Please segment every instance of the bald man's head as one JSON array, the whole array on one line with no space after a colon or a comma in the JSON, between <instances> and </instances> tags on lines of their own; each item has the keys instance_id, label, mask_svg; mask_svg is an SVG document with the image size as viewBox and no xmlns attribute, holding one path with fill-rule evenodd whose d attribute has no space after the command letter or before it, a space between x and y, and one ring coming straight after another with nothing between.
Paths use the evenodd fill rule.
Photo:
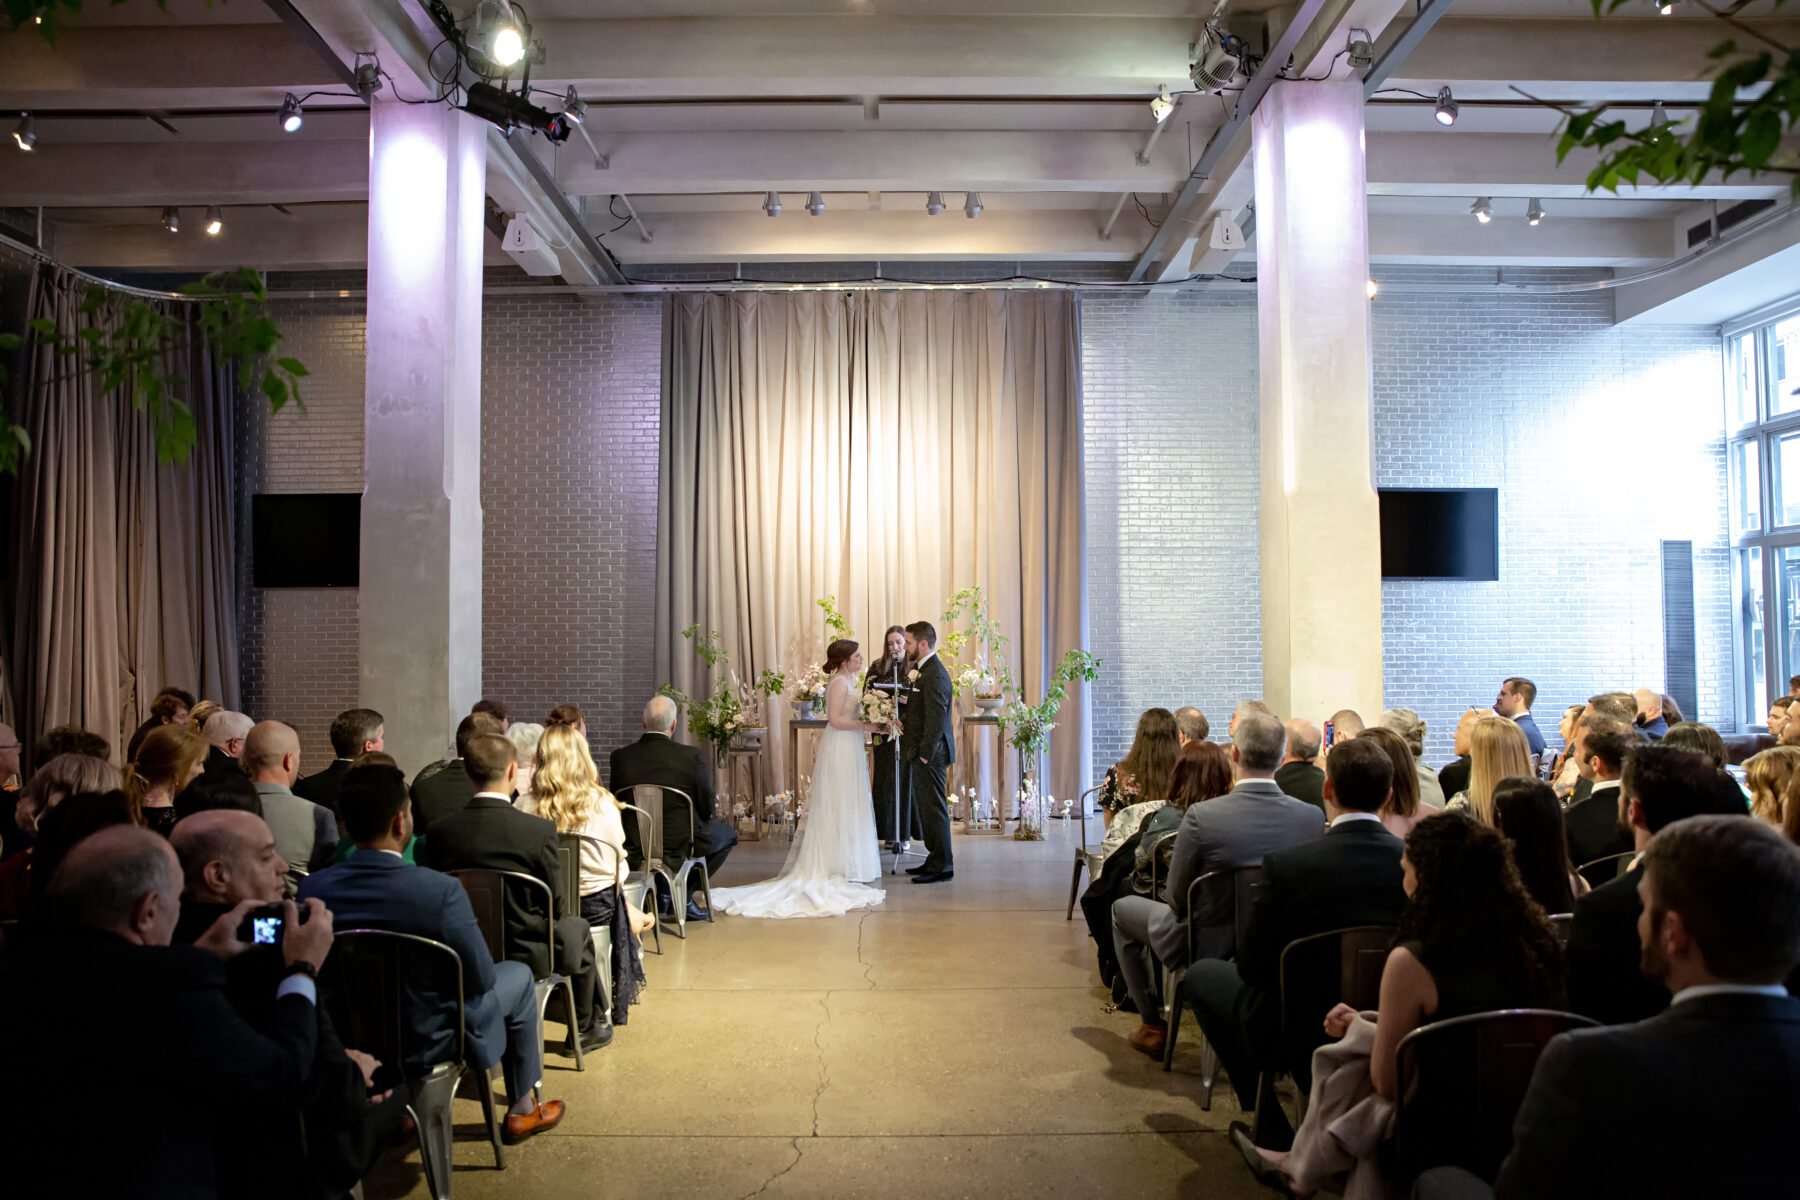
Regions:
<instances>
[{"instance_id":1,"label":"bald man's head","mask_svg":"<svg viewBox=\"0 0 1800 1200\"><path fill-rule=\"evenodd\" d=\"M252 727L244 745L242 764L253 783L277 783L290 787L298 777L300 748L296 732L288 725L275 721L263 721Z\"/></svg>"},{"instance_id":2,"label":"bald man's head","mask_svg":"<svg viewBox=\"0 0 1800 1200\"><path fill-rule=\"evenodd\" d=\"M1293 718L1284 723L1287 734L1287 749L1284 761L1310 762L1318 757L1322 743L1322 734L1316 726L1302 718Z\"/></svg>"},{"instance_id":3,"label":"bald man's head","mask_svg":"<svg viewBox=\"0 0 1800 1200\"><path fill-rule=\"evenodd\" d=\"M180 863L169 843L156 834L134 825L105 828L75 844L58 866L45 894L53 916L61 922L111 932L142 945L168 945L178 918L181 883Z\"/></svg>"},{"instance_id":4,"label":"bald man's head","mask_svg":"<svg viewBox=\"0 0 1800 1200\"><path fill-rule=\"evenodd\" d=\"M1632 694L1635 702L1637 719L1645 723L1653 722L1662 716L1662 700L1660 694L1650 689L1637 689Z\"/></svg>"},{"instance_id":5,"label":"bald man's head","mask_svg":"<svg viewBox=\"0 0 1800 1200\"><path fill-rule=\"evenodd\" d=\"M183 869L185 897L193 900L231 906L248 899L269 905L285 899L287 863L277 851L274 837L264 819L254 813L238 809L216 809L198 812L179 821L170 837Z\"/></svg>"},{"instance_id":6,"label":"bald man's head","mask_svg":"<svg viewBox=\"0 0 1800 1200\"><path fill-rule=\"evenodd\" d=\"M656 733L668 734L672 729L678 716L678 708L674 701L668 697L659 695L652 698L646 705L643 715L643 725L646 730Z\"/></svg>"}]
</instances>

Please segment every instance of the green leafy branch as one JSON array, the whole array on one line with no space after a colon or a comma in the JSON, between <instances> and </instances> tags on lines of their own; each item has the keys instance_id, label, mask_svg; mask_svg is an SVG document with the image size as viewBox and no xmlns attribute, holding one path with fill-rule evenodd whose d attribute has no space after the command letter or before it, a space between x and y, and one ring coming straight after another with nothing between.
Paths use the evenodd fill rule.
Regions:
<instances>
[{"instance_id":1,"label":"green leafy branch","mask_svg":"<svg viewBox=\"0 0 1800 1200\"><path fill-rule=\"evenodd\" d=\"M1047 749L1050 733L1055 727L1054 719L1068 696L1068 687L1077 680L1092 682L1097 678L1102 661L1085 650L1071 649L1065 655L1051 675L1042 698L1037 705L1027 705L1021 692L1015 690L1013 702L1000 711L1001 725L1012 729L1008 740L1025 755L1034 755Z\"/></svg>"},{"instance_id":2,"label":"green leafy branch","mask_svg":"<svg viewBox=\"0 0 1800 1200\"><path fill-rule=\"evenodd\" d=\"M823 611L827 628L831 631L835 639L855 639L855 633L853 628L837 607L835 595L818 599L816 605Z\"/></svg>"},{"instance_id":3,"label":"green leafy branch","mask_svg":"<svg viewBox=\"0 0 1800 1200\"><path fill-rule=\"evenodd\" d=\"M980 672L992 671L1002 694L1011 686L1013 679L1005 652L1009 641L992 618L989 601L980 585L961 589L950 597L940 620L947 631L943 638L943 651L945 659L958 659L972 643L977 652L977 667ZM952 624L966 618L968 629L952 630ZM960 679L956 690L961 693Z\"/></svg>"},{"instance_id":4,"label":"green leafy branch","mask_svg":"<svg viewBox=\"0 0 1800 1200\"><path fill-rule=\"evenodd\" d=\"M1722 179L1740 173L1789 175L1793 192L1800 197L1800 161L1782 142L1800 117L1800 50L1783 45L1752 25L1701 0L1695 2L1740 33L1767 47L1756 52L1741 50L1736 40L1725 40L1706 55L1717 64L1713 87L1691 125L1685 120L1633 130L1622 120L1606 119L1606 104L1588 110L1557 105L1567 116L1558 145L1558 163L1577 147L1598 150L1602 156L1585 181L1590 191L1618 191L1620 184L1636 185L1643 182L1699 184L1715 173ZM1591 0L1597 17L1621 7L1628 0ZM1749 99L1740 99L1740 93L1763 87Z\"/></svg>"}]
</instances>

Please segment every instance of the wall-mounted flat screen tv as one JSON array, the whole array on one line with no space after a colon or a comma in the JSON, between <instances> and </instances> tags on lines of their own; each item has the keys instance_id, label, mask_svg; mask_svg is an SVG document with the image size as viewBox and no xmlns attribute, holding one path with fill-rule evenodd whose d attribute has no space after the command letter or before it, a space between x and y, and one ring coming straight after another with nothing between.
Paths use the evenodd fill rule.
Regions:
<instances>
[{"instance_id":1,"label":"wall-mounted flat screen tv","mask_svg":"<svg viewBox=\"0 0 1800 1200\"><path fill-rule=\"evenodd\" d=\"M360 530L360 492L309 494L254 494L252 500L253 585L259 588L299 588L358 587L359 580Z\"/></svg>"},{"instance_id":2,"label":"wall-mounted flat screen tv","mask_svg":"<svg viewBox=\"0 0 1800 1200\"><path fill-rule=\"evenodd\" d=\"M1387 578L1438 579L1477 581L1498 581L1498 490L1491 488L1459 489L1379 489L1382 575Z\"/></svg>"}]
</instances>

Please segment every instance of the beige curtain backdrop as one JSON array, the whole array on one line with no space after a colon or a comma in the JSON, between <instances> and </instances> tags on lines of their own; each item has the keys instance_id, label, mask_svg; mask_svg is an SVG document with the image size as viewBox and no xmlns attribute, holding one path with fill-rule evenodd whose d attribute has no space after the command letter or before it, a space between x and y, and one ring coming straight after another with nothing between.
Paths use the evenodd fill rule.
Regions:
<instances>
[{"instance_id":1,"label":"beige curtain backdrop","mask_svg":"<svg viewBox=\"0 0 1800 1200\"><path fill-rule=\"evenodd\" d=\"M816 599L834 594L872 661L886 626L939 617L956 589L980 584L1011 643L1013 669L1034 702L1060 655L1086 643L1077 301L1069 292L858 292L687 294L671 299L665 343L655 659L658 678L697 696L712 682L679 632L692 623L720 631L740 678L774 666L792 677L821 657L826 635ZM1076 795L1090 774L1086 685L1079 685L1063 709L1051 742L1049 791L1059 798ZM788 786L786 725L791 709L784 696L770 706L764 785L771 791ZM971 747L958 749L963 785L973 782ZM1014 755L1007 753L1006 796L1017 786Z\"/></svg>"},{"instance_id":2,"label":"beige curtain backdrop","mask_svg":"<svg viewBox=\"0 0 1800 1200\"><path fill-rule=\"evenodd\" d=\"M92 372L39 347L29 355L17 418L33 439L16 490L13 570L13 683L21 740L28 746L44 729L72 723L108 737L117 760L160 687L179 686L235 709L240 701L235 602L233 381L197 336L174 355L169 367L187 381L183 398L197 419L197 443L185 465L158 463L147 416L131 407L121 393L102 393ZM35 273L30 312L71 332L96 321L78 312L88 284L78 277L48 265Z\"/></svg>"}]
</instances>

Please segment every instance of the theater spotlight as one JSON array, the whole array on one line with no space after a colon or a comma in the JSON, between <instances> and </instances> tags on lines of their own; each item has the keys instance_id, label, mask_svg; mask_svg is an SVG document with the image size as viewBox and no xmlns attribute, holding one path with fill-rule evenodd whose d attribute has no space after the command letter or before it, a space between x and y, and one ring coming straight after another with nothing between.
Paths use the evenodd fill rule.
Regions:
<instances>
[{"instance_id":1,"label":"theater spotlight","mask_svg":"<svg viewBox=\"0 0 1800 1200\"><path fill-rule=\"evenodd\" d=\"M806 208L810 215L816 217L821 216L825 209L825 203L821 192L817 191L809 192Z\"/></svg>"},{"instance_id":2,"label":"theater spotlight","mask_svg":"<svg viewBox=\"0 0 1800 1200\"><path fill-rule=\"evenodd\" d=\"M222 231L223 225L221 207L215 204L207 207L205 219L204 230L208 235L216 236Z\"/></svg>"},{"instance_id":3,"label":"theater spotlight","mask_svg":"<svg viewBox=\"0 0 1800 1200\"><path fill-rule=\"evenodd\" d=\"M772 191L766 191L763 207L766 214L771 218L778 217L782 210L782 206L779 192Z\"/></svg>"},{"instance_id":4,"label":"theater spotlight","mask_svg":"<svg viewBox=\"0 0 1800 1200\"><path fill-rule=\"evenodd\" d=\"M1539 225L1546 216L1546 212L1540 199L1533 198L1530 202L1527 213L1527 220L1529 225L1534 227Z\"/></svg>"},{"instance_id":5,"label":"theater spotlight","mask_svg":"<svg viewBox=\"0 0 1800 1200\"><path fill-rule=\"evenodd\" d=\"M510 92L486 83L478 82L468 86L463 110L505 130L520 127L542 133L553 145L568 141L575 125L566 113L552 114L530 102L522 92Z\"/></svg>"},{"instance_id":6,"label":"theater spotlight","mask_svg":"<svg viewBox=\"0 0 1800 1200\"><path fill-rule=\"evenodd\" d=\"M978 218L984 210L980 192L967 192L965 196L964 212L966 217L970 219Z\"/></svg>"},{"instance_id":7,"label":"theater spotlight","mask_svg":"<svg viewBox=\"0 0 1800 1200\"><path fill-rule=\"evenodd\" d=\"M178 233L180 228L180 216L177 207L163 207L161 215L161 223L168 232Z\"/></svg>"},{"instance_id":8,"label":"theater spotlight","mask_svg":"<svg viewBox=\"0 0 1800 1200\"><path fill-rule=\"evenodd\" d=\"M585 102L580 99L573 84L568 87L564 100L564 107L562 115L575 125L584 125L587 108Z\"/></svg>"},{"instance_id":9,"label":"theater spotlight","mask_svg":"<svg viewBox=\"0 0 1800 1200\"><path fill-rule=\"evenodd\" d=\"M23 114L13 132L13 136L18 147L22 151L31 151L35 146L37 138L33 116L28 112Z\"/></svg>"},{"instance_id":10,"label":"theater spotlight","mask_svg":"<svg viewBox=\"0 0 1800 1200\"><path fill-rule=\"evenodd\" d=\"M287 93L280 107L279 114L280 127L286 132L291 133L299 130L303 122L302 106L298 97L292 93Z\"/></svg>"},{"instance_id":11,"label":"theater spotlight","mask_svg":"<svg viewBox=\"0 0 1800 1200\"><path fill-rule=\"evenodd\" d=\"M470 40L471 47L499 67L508 68L516 64L524 57L526 28L518 10L509 0L482 0L474 15L473 35Z\"/></svg>"},{"instance_id":12,"label":"theater spotlight","mask_svg":"<svg viewBox=\"0 0 1800 1200\"><path fill-rule=\"evenodd\" d=\"M1434 112L1436 121L1446 127L1454 125L1459 114L1459 106L1453 97L1451 88L1447 85L1440 88Z\"/></svg>"},{"instance_id":13,"label":"theater spotlight","mask_svg":"<svg viewBox=\"0 0 1800 1200\"><path fill-rule=\"evenodd\" d=\"M1492 203L1490 197L1482 197L1475 200L1470 211L1482 225L1489 224L1492 219Z\"/></svg>"},{"instance_id":14,"label":"theater spotlight","mask_svg":"<svg viewBox=\"0 0 1800 1200\"><path fill-rule=\"evenodd\" d=\"M941 215L945 208L945 204L942 193L934 191L928 194L926 209L929 216Z\"/></svg>"}]
</instances>

